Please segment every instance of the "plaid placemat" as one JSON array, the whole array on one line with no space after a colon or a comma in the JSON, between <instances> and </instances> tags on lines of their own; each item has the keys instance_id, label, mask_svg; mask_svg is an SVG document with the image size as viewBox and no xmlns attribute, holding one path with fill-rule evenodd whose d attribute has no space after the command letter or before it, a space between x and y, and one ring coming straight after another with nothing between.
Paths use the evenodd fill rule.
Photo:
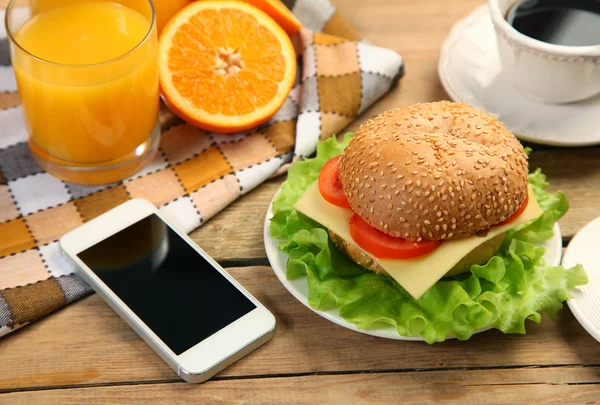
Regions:
<instances>
[{"instance_id":1,"label":"plaid placemat","mask_svg":"<svg viewBox=\"0 0 600 405\"><path fill-rule=\"evenodd\" d=\"M66 232L131 198L141 197L153 202L171 221L186 232L192 231L233 201L273 175L283 171L294 158L308 156L314 153L316 142L340 131L358 115L389 90L403 72L402 57L391 51L370 45L338 14L328 0L285 0L286 4L303 23L305 29L294 38L300 71L296 85L283 106L267 124L246 133L230 135L208 133L185 124L174 125L163 132L159 152L153 162L136 175L122 182L102 187L85 187L64 183L41 170L31 158L26 141L27 136L20 109L4 29L0 27L0 337L91 292L90 288L74 273L73 267L62 258L57 241ZM0 10L0 19L4 21L4 10Z\"/></svg>"}]
</instances>

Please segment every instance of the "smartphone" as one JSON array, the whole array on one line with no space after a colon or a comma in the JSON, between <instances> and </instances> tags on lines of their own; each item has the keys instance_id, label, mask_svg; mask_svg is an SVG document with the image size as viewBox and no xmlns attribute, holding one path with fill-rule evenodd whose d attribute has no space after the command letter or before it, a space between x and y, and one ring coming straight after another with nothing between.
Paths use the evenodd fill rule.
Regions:
<instances>
[{"instance_id":1,"label":"smartphone","mask_svg":"<svg viewBox=\"0 0 600 405\"><path fill-rule=\"evenodd\" d=\"M195 383L203 382L272 338L276 324L275 317L186 235L179 231L162 216L153 204L143 199L132 199L97 217L63 236L59 242L64 255L75 263L78 273L156 352L183 380Z\"/></svg>"}]
</instances>

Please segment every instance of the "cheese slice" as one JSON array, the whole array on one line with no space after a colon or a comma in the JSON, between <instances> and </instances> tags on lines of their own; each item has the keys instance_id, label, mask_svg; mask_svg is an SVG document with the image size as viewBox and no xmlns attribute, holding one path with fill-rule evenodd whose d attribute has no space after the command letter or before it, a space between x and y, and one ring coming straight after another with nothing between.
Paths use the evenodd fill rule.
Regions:
<instances>
[{"instance_id":1,"label":"cheese slice","mask_svg":"<svg viewBox=\"0 0 600 405\"><path fill-rule=\"evenodd\" d=\"M419 298L465 256L481 244L516 226L538 218L543 213L531 189L529 189L529 200L526 210L514 221L508 224L492 227L484 237L474 236L458 239L443 241L436 250L424 256L411 259L380 259L372 258L409 293L415 298ZM352 210L339 207L332 204L322 198L316 181L295 204L294 208L332 231L349 243L358 247L350 235L349 220L353 214Z\"/></svg>"}]
</instances>

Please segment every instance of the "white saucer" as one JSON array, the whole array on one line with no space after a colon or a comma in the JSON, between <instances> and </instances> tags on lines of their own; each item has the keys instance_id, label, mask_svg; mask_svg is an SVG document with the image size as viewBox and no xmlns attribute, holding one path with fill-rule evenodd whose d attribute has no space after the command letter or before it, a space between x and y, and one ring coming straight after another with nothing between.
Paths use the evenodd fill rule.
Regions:
<instances>
[{"instance_id":1,"label":"white saucer","mask_svg":"<svg viewBox=\"0 0 600 405\"><path fill-rule=\"evenodd\" d=\"M516 90L507 74L502 69L499 58L495 33L487 5L483 5L474 10L469 16L455 25L442 46L438 68L440 80L447 93L454 101L466 103L489 112L497 117L512 132L520 139L541 144L560 146L586 146L600 143L600 96L581 102L562 105L549 105L532 100Z\"/></svg>"},{"instance_id":2,"label":"white saucer","mask_svg":"<svg viewBox=\"0 0 600 405\"><path fill-rule=\"evenodd\" d=\"M308 302L308 287L306 277L289 280L286 277L286 266L288 255L278 249L278 245L279 241L271 236L270 227L270 219L273 215L272 206L273 202L271 202L264 223L264 240L267 256L274 272L283 285L298 301L311 310L326 319L345 328L365 334L394 340L413 341L423 341L422 337L418 336L403 336L399 335L396 329L391 327L376 329L360 329L340 316L337 310L322 311L312 308ZM560 229L558 223L556 223L553 230L555 235L540 246L546 248L545 257L546 262L551 265L556 266L560 264L562 252L562 238ZM483 329L475 332L476 334L489 329ZM453 338L451 335L447 338Z\"/></svg>"},{"instance_id":3,"label":"white saucer","mask_svg":"<svg viewBox=\"0 0 600 405\"><path fill-rule=\"evenodd\" d=\"M575 288L570 292L574 297L567 301L572 312L581 325L597 340L600 342L600 260L598 257L598 241L600 238L600 217L585 225L573 238L567 248L562 262L563 266L568 268L581 263L585 269L589 279L589 284Z\"/></svg>"}]
</instances>

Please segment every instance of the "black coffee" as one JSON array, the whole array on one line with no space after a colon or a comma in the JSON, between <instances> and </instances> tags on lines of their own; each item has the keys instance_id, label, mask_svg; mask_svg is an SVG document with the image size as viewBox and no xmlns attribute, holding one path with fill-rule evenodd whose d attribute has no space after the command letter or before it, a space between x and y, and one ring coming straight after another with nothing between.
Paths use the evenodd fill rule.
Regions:
<instances>
[{"instance_id":1,"label":"black coffee","mask_svg":"<svg viewBox=\"0 0 600 405\"><path fill-rule=\"evenodd\" d=\"M600 45L600 0L519 0L509 10L505 19L518 31L525 35L538 40L552 44L570 46Z\"/></svg>"}]
</instances>

